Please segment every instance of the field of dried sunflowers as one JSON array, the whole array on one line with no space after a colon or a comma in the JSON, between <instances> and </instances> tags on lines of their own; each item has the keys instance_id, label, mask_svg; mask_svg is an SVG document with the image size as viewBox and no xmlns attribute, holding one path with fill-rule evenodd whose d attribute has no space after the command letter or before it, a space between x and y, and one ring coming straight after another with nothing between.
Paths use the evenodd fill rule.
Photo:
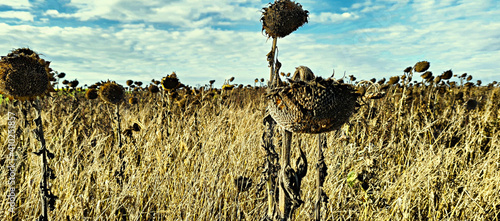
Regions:
<instances>
[{"instance_id":1,"label":"field of dried sunflowers","mask_svg":"<svg viewBox=\"0 0 500 221\"><path fill-rule=\"evenodd\" d=\"M206 88L194 89L187 87L166 91L157 86L159 80L141 88L138 82L129 81L125 101L120 105L121 147L117 144L115 107L96 98L91 89L62 89L41 100L42 116L47 147L55 156L49 161L56 178L49 181L51 190L58 198L48 217L52 220L262 220L267 214L267 194L261 184L264 156L262 147L263 121L266 105L265 88L248 86L225 86L223 90ZM499 127L500 123L500 89L496 82L481 86L480 82L472 83L470 75L455 76L448 80L435 79L451 74L451 70L435 78L427 74L411 76L409 72L386 81L373 79L357 86L358 92L364 94L370 86L377 86L382 90L370 99L366 96L357 112L341 130L327 133L326 164L329 172L323 187L329 200L323 204L322 217L326 220L491 220L500 219L500 178L498 172L500 165ZM36 116L31 104L4 100L0 107L1 125L7 125L7 112L12 112L19 116L17 120L16 178L17 206L15 216L20 220L34 220L41 212L39 187L41 166L38 157L34 153L39 147L30 131L36 126L32 121ZM312 220L315 196L315 170L310 170L302 181L301 196L304 202L293 214L295 220ZM316 137L306 134L293 134L292 147L301 146L309 162L316 162ZM0 218L5 221L14 218L7 202L8 187L6 179L0 186L3 197ZM8 177L7 162L8 150L3 147L0 155L1 177ZM7 128L0 129L0 143L6 144ZM355 76L343 79L345 83L356 84ZM297 148L292 148L292 160L299 156ZM281 148L279 133L275 139L276 149Z\"/></svg>"}]
</instances>

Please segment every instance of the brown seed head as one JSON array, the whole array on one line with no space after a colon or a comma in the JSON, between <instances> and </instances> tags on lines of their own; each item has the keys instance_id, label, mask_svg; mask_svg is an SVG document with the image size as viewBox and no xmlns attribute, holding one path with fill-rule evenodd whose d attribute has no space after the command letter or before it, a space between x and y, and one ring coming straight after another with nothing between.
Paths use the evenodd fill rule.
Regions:
<instances>
[{"instance_id":1,"label":"brown seed head","mask_svg":"<svg viewBox=\"0 0 500 221\"><path fill-rule=\"evenodd\" d=\"M432 77L432 72L428 71L427 71L420 76L424 79L428 79Z\"/></svg>"},{"instance_id":2,"label":"brown seed head","mask_svg":"<svg viewBox=\"0 0 500 221\"><path fill-rule=\"evenodd\" d=\"M99 91L99 95L101 99L108 103L114 104L118 104L123 100L125 95L124 92L124 88L120 85L115 82L107 81L100 87Z\"/></svg>"},{"instance_id":3,"label":"brown seed head","mask_svg":"<svg viewBox=\"0 0 500 221\"><path fill-rule=\"evenodd\" d=\"M468 82L463 85L467 88L470 88L474 86L474 83L470 82Z\"/></svg>"},{"instance_id":4,"label":"brown seed head","mask_svg":"<svg viewBox=\"0 0 500 221\"><path fill-rule=\"evenodd\" d=\"M98 92L95 88L91 88L87 90L85 94L86 99L88 99L92 100L97 98L98 96Z\"/></svg>"},{"instance_id":5,"label":"brown seed head","mask_svg":"<svg viewBox=\"0 0 500 221\"><path fill-rule=\"evenodd\" d=\"M426 71L430 67L430 63L427 61L420 61L415 64L414 69L417 72L422 72Z\"/></svg>"},{"instance_id":6,"label":"brown seed head","mask_svg":"<svg viewBox=\"0 0 500 221\"><path fill-rule=\"evenodd\" d=\"M451 78L453 75L453 73L451 69L449 70L448 70L444 72L443 73L441 76L441 77L443 80L447 80Z\"/></svg>"},{"instance_id":7,"label":"brown seed head","mask_svg":"<svg viewBox=\"0 0 500 221\"><path fill-rule=\"evenodd\" d=\"M21 48L13 51L6 56L1 58L0 63L0 93L7 97L23 101L26 100L33 100L37 97L42 97L49 92L54 91L49 80L53 78L53 76L49 67L49 63L39 57L37 53L28 48Z\"/></svg>"},{"instance_id":8,"label":"brown seed head","mask_svg":"<svg viewBox=\"0 0 500 221\"><path fill-rule=\"evenodd\" d=\"M134 82L133 80L127 80L126 83L127 86L131 86Z\"/></svg>"},{"instance_id":9,"label":"brown seed head","mask_svg":"<svg viewBox=\"0 0 500 221\"><path fill-rule=\"evenodd\" d=\"M408 73L414 68L410 66L408 67L403 71L406 73Z\"/></svg>"},{"instance_id":10,"label":"brown seed head","mask_svg":"<svg viewBox=\"0 0 500 221\"><path fill-rule=\"evenodd\" d=\"M159 90L158 86L157 86L153 84L148 87L150 88L148 88L151 93L158 93L159 91Z\"/></svg>"},{"instance_id":11,"label":"brown seed head","mask_svg":"<svg viewBox=\"0 0 500 221\"><path fill-rule=\"evenodd\" d=\"M390 78L388 84L391 85L397 84L399 82L400 78L399 76L394 76Z\"/></svg>"},{"instance_id":12,"label":"brown seed head","mask_svg":"<svg viewBox=\"0 0 500 221\"><path fill-rule=\"evenodd\" d=\"M270 4L267 8L263 8L261 20L262 22L262 29L268 37L277 38L279 37L282 38L290 34L296 30L304 24L308 22L308 10L303 10L301 5L297 3L293 2L289 0L277 0L272 4Z\"/></svg>"},{"instance_id":13,"label":"brown seed head","mask_svg":"<svg viewBox=\"0 0 500 221\"><path fill-rule=\"evenodd\" d=\"M68 83L68 87L69 86L73 88L76 88L78 86L79 82L79 81L75 79L75 80L72 81Z\"/></svg>"},{"instance_id":14,"label":"brown seed head","mask_svg":"<svg viewBox=\"0 0 500 221\"><path fill-rule=\"evenodd\" d=\"M385 82L386 80L387 79L383 78L377 82L378 84L383 85Z\"/></svg>"},{"instance_id":15,"label":"brown seed head","mask_svg":"<svg viewBox=\"0 0 500 221\"><path fill-rule=\"evenodd\" d=\"M177 89L179 86L180 88L180 83L177 77L176 76L175 72L167 76L162 79L161 83L164 89L169 91Z\"/></svg>"},{"instance_id":16,"label":"brown seed head","mask_svg":"<svg viewBox=\"0 0 500 221\"><path fill-rule=\"evenodd\" d=\"M441 81L441 76L436 76L434 79L434 83L437 84Z\"/></svg>"}]
</instances>

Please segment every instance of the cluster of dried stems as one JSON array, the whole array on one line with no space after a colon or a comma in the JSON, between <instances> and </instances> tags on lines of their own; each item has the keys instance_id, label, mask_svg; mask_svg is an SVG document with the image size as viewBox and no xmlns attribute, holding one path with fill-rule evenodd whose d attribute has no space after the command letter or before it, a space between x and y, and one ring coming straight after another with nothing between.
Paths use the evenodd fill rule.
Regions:
<instances>
[{"instance_id":1,"label":"cluster of dried stems","mask_svg":"<svg viewBox=\"0 0 500 221\"><path fill-rule=\"evenodd\" d=\"M50 164L58 178L51 181L51 192L59 197L54 210L48 213L52 220L153 220L157 219L172 220L259 220L267 215L268 208L265 187L259 192L259 182L262 177L263 156L261 138L264 127L261 120L266 106L263 89L235 88L221 94L206 91L199 95L180 90L179 94L165 110L169 114L161 115L158 107L163 99L148 92L139 92L134 94L140 101L136 104L122 104L120 109L121 121L124 128L135 128L134 123L140 123L143 127L123 133L123 146L119 150L113 135L113 109L98 100L85 100L82 92L48 97L40 101L46 146L55 155ZM367 101L340 131L326 134L327 145L324 162L329 166L323 188L328 199L321 212L321 218L328 220L349 219L368 220L434 219L475 220L492 220L500 218L499 167L500 157L499 138L500 112L499 85L473 86L428 83L414 84L401 82L386 86L381 99ZM31 154L40 148L27 133L19 138L17 168L17 218L27 220L36 219L41 213L39 189L41 167L38 156ZM294 220L313 219L316 189L316 171L312 169L302 181L300 194L305 203L294 211ZM300 146L310 162L317 162L316 149L318 145L316 135L297 134L291 146ZM33 109L27 109L26 126L18 130L29 131L37 126L30 122L37 116ZM2 101L0 115L5 116L12 102ZM0 168L6 168L7 149L0 156ZM278 150L283 144L279 134L272 139ZM291 159L297 159L300 155L298 147L291 150ZM7 130L1 129L0 143L6 143ZM6 195L8 186L7 182L0 182L0 191ZM11 220L13 214L7 212L0 214L0 219ZM160 116L171 117L168 125L160 124ZM8 205L4 199L1 205L3 211L8 211ZM182 106L176 104L179 99L188 99ZM7 178L7 169L1 169L1 175ZM5 126L7 118L1 118L0 123ZM242 183L247 183L245 188L238 187ZM119 182L116 173L121 172Z\"/></svg>"}]
</instances>

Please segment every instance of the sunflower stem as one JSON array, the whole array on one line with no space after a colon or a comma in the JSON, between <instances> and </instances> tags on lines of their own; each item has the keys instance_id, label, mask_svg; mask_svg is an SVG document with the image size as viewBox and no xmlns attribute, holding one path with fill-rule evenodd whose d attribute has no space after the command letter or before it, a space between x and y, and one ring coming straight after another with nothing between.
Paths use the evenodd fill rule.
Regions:
<instances>
[{"instance_id":1,"label":"sunflower stem","mask_svg":"<svg viewBox=\"0 0 500 221\"><path fill-rule=\"evenodd\" d=\"M290 166L290 155L292 135L292 132L291 132L287 130L283 129L283 144L281 158L281 168L282 172L280 173L282 177L281 178L281 183L285 178L285 169ZM284 187L286 185L279 185L279 207L281 214L282 221L283 220L288 220L290 213L290 198L286 195Z\"/></svg>"},{"instance_id":2,"label":"sunflower stem","mask_svg":"<svg viewBox=\"0 0 500 221\"><path fill-rule=\"evenodd\" d=\"M42 121L41 116L41 109L40 104L38 100L36 100L35 103L36 117L34 121L36 125L36 129L34 131L36 137L40 142L41 147L37 154L41 154L42 174L42 179L40 185L41 195L42 213L39 220L44 221L48 221L48 197L49 193L48 184L48 165L46 143L44 137Z\"/></svg>"},{"instance_id":3,"label":"sunflower stem","mask_svg":"<svg viewBox=\"0 0 500 221\"><path fill-rule=\"evenodd\" d=\"M275 54L277 42L277 37L273 37L273 42L271 51L269 55L268 54L268 59L270 67L270 73L269 88L273 88L275 86L276 82L275 83L276 79L275 78L277 77L275 73Z\"/></svg>"},{"instance_id":4,"label":"sunflower stem","mask_svg":"<svg viewBox=\"0 0 500 221\"><path fill-rule=\"evenodd\" d=\"M321 204L323 197L323 185L326 175L326 165L324 161L323 148L326 147L326 138L323 133L321 133L317 135L318 147L318 154L317 158L318 158L317 168L318 172L317 179L317 198L315 210L315 220L317 221L321 220Z\"/></svg>"},{"instance_id":5,"label":"sunflower stem","mask_svg":"<svg viewBox=\"0 0 500 221\"><path fill-rule=\"evenodd\" d=\"M119 102L117 105L116 103L116 109L115 113L117 122L117 129L116 134L117 132L117 138L118 146L120 150L120 158L122 158L121 153L122 142L121 139L121 135L120 130L121 132L120 121L119 106Z\"/></svg>"}]
</instances>

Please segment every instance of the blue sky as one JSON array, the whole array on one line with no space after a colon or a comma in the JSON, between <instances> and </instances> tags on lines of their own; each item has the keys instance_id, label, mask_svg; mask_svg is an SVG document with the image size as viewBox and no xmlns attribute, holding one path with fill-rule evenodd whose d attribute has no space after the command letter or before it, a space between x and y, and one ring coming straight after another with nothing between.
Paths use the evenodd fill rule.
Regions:
<instances>
[{"instance_id":1,"label":"blue sky","mask_svg":"<svg viewBox=\"0 0 500 221\"><path fill-rule=\"evenodd\" d=\"M146 82L157 79L175 71L182 82L193 86L207 84L209 80L216 80L215 86L221 87L224 80L234 76L237 84L252 84L255 78L268 78L269 74L266 58L273 42L262 35L260 22L261 10L271 1L239 0L215 0L209 1L189 0L0 0L0 55L4 55L14 48L29 47L42 54L45 59L52 61L51 66L54 70L66 73L69 80L77 79L86 84L109 79L123 84L128 79ZM303 65L310 67L316 75L329 77L335 69L337 79L343 75L354 75L361 79L379 78L402 74L404 69L422 60L430 61L432 70L437 75L451 68L456 74L468 73L473 75L475 80L491 81L500 79L500 69L497 64L500 57L500 1L496 0L381 0L319 1L305 0L299 1L310 14L309 22L290 35L278 40L279 60L283 64L281 71L294 73L295 67Z\"/></svg>"}]
</instances>

